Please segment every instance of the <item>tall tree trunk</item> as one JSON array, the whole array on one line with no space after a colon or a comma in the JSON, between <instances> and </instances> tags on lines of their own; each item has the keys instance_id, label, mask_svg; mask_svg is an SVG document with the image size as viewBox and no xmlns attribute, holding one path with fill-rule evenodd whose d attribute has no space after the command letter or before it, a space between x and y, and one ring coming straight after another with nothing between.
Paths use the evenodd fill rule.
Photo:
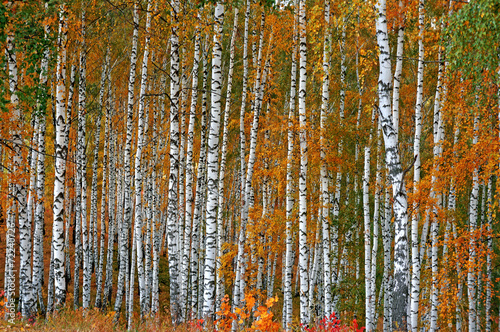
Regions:
<instances>
[{"instance_id":1,"label":"tall tree trunk","mask_svg":"<svg viewBox=\"0 0 500 332\"><path fill-rule=\"evenodd\" d=\"M248 77L248 36L251 1L247 0L246 3L243 51L243 62L242 101L240 111L240 126L239 130L240 144L240 204L242 209L246 202L245 191L245 185L246 168L245 155L246 143L244 122L245 118L247 93ZM236 264L236 273L233 294L233 306L235 307L239 306L240 302L244 297L244 289L240 289L241 280L244 277L240 274L244 258L244 252L239 248L244 245L246 229L246 224L240 223L240 229L238 243L238 254ZM235 328L235 323L233 323L233 331Z\"/></svg>"},{"instance_id":2,"label":"tall tree trunk","mask_svg":"<svg viewBox=\"0 0 500 332\"><path fill-rule=\"evenodd\" d=\"M109 302L111 304L112 287L113 261L115 230L118 217L117 209L115 209L115 190L119 193L116 182L116 170L117 166L116 161L117 150L116 145L116 136L115 129L111 128L111 138L109 144L109 154L110 158L109 165L109 190L108 213L108 236L106 260L106 276L104 286L103 303L102 307L106 308ZM107 110L107 115L111 118L110 111L112 110ZM120 199L118 199L118 205L120 205ZM111 104L108 108L112 108Z\"/></svg>"},{"instance_id":3,"label":"tall tree trunk","mask_svg":"<svg viewBox=\"0 0 500 332\"><path fill-rule=\"evenodd\" d=\"M132 203L131 198L131 172L130 165L132 137L132 129L134 98L134 89L136 72L137 54L137 49L139 22L138 3L134 3L133 16L134 26L132 39L132 43L128 89L127 115L126 126L126 138L123 161L124 169L124 197L123 220L121 224L121 231L119 234L120 239L119 243L120 259L120 264L117 285L117 295L115 301L114 311L117 313L116 318L121 309L126 275L128 259L129 228L131 224Z\"/></svg>"},{"instance_id":4,"label":"tall tree trunk","mask_svg":"<svg viewBox=\"0 0 500 332\"><path fill-rule=\"evenodd\" d=\"M379 122L376 136L377 138L377 155L376 174L374 200L373 227L373 240L370 263L371 263L370 282L370 295L371 299L370 318L375 330L377 323L376 316L376 266L378 247L379 223L379 217L383 214L384 210L381 214L380 202L382 183L381 184L382 168L382 142L380 122Z\"/></svg>"},{"instance_id":5,"label":"tall tree trunk","mask_svg":"<svg viewBox=\"0 0 500 332\"><path fill-rule=\"evenodd\" d=\"M370 313L373 299L372 300L371 285L371 230L370 215L369 192L370 170L371 145L373 137L373 131L375 120L375 110L372 113L372 123L369 141L365 147L364 156L364 165L363 188L363 201L364 223L365 271L365 326L367 331L373 331L373 324Z\"/></svg>"},{"instance_id":6,"label":"tall tree trunk","mask_svg":"<svg viewBox=\"0 0 500 332\"><path fill-rule=\"evenodd\" d=\"M330 79L329 75L330 67L330 34L329 30L330 16L330 0L325 0L325 7L324 11L325 23L325 32L323 52L323 74L322 97L320 125L320 152L321 164L320 168L321 194L321 215L322 238L323 268L324 309L323 316L329 316L332 310L331 305L331 292L330 237L329 226L330 228L329 216L330 212L329 203L330 194L329 189L329 179L326 158L327 142L325 138L326 132L326 125L329 102L329 83Z\"/></svg>"},{"instance_id":7,"label":"tall tree trunk","mask_svg":"<svg viewBox=\"0 0 500 332\"><path fill-rule=\"evenodd\" d=\"M416 97L415 116L415 131L413 155L414 159L414 169L413 190L416 194L420 189L420 170L421 166L420 157L420 145L422 126L422 117L421 112L423 104L423 90L424 68L424 47L423 43L424 33L424 0L419 0L419 35L418 43L419 47L418 56L417 91ZM413 332L417 332L418 326L419 300L420 292L420 264L418 235L419 229L419 204L415 201L413 204L413 210L411 227L412 259L411 301L410 320L410 325Z\"/></svg>"},{"instance_id":8,"label":"tall tree trunk","mask_svg":"<svg viewBox=\"0 0 500 332\"><path fill-rule=\"evenodd\" d=\"M300 161L299 184L299 260L300 282L300 320L302 324L309 324L308 287L307 260L308 255L307 236L307 168L308 164L307 155L307 133L306 128L307 124L306 117L306 87L307 75L306 66L307 62L306 25L306 4L304 0L299 0L299 35L300 39L299 84L298 102L299 108L299 123L300 129L299 133L300 145Z\"/></svg>"},{"instance_id":9,"label":"tall tree trunk","mask_svg":"<svg viewBox=\"0 0 500 332\"><path fill-rule=\"evenodd\" d=\"M391 266L392 262L391 255L392 241L391 216L392 208L390 202L389 184L386 180L385 197L385 213L384 224L382 230L384 253L384 271L383 276L384 298L384 308L383 331L386 332L392 332L392 283L393 281L391 273Z\"/></svg>"},{"instance_id":10,"label":"tall tree trunk","mask_svg":"<svg viewBox=\"0 0 500 332\"><path fill-rule=\"evenodd\" d=\"M217 235L217 216L218 194L218 172L219 140L221 101L222 71L221 67L222 47L222 34L224 14L224 6L221 2L217 2L214 17L214 40L212 64L211 103L211 113L207 161L207 184L208 192L206 210L206 232L205 255L204 280L204 293L203 316L208 318L214 314L215 282L216 239Z\"/></svg>"},{"instance_id":11,"label":"tall tree trunk","mask_svg":"<svg viewBox=\"0 0 500 332\"><path fill-rule=\"evenodd\" d=\"M287 159L286 182L286 237L285 242L286 246L285 255L285 270L283 278L283 290L284 294L283 315L283 328L287 331L291 331L292 315L293 308L292 299L292 284L293 254L293 242L292 227L293 223L292 218L294 202L293 193L293 160L294 138L294 121L296 90L296 72L297 66L296 61L298 45L297 40L297 13L294 16L294 23L291 62L291 79L289 104L287 126Z\"/></svg>"},{"instance_id":12,"label":"tall tree trunk","mask_svg":"<svg viewBox=\"0 0 500 332\"><path fill-rule=\"evenodd\" d=\"M207 141L207 125L208 120L207 111L207 98L208 90L207 86L208 76L208 60L206 50L204 50L203 63L202 104L201 124L200 147L195 193L195 208L193 218L192 234L191 253L191 266L190 268L191 278L191 312L194 317L200 310L199 303L199 297L198 295L201 283L198 277L199 270L201 265L199 261L201 257L200 253L201 233L201 222L203 206L203 198L206 192L206 182L205 173L206 169Z\"/></svg>"},{"instance_id":13,"label":"tall tree trunk","mask_svg":"<svg viewBox=\"0 0 500 332\"><path fill-rule=\"evenodd\" d=\"M377 10L376 29L377 42L379 49L379 79L378 83L379 111L380 120L384 136L386 156L386 163L390 182L392 186L395 231L394 284L393 309L393 318L396 323L398 329L406 330L408 298L408 272L409 268L408 255L407 222L408 223L406 190L403 177L404 172L401 165L397 139L392 116L390 94L392 77L386 14L386 0L380 0L376 5Z\"/></svg>"},{"instance_id":14,"label":"tall tree trunk","mask_svg":"<svg viewBox=\"0 0 500 332\"><path fill-rule=\"evenodd\" d=\"M147 125L147 120L145 120L145 101L147 85L148 73L149 51L151 19L152 12L151 9L151 0L148 0L145 36L145 45L143 57L139 99L137 145L135 160L135 178L134 180L135 194L134 236L136 245L137 259L137 269L139 285L140 303L141 312L139 317L143 318L146 313L147 307L145 277L144 273L143 240L142 232L143 224L143 205L142 201L143 181L143 172L141 167L142 153L145 143L145 125ZM133 289L133 279L132 281L131 293Z\"/></svg>"},{"instance_id":15,"label":"tall tree trunk","mask_svg":"<svg viewBox=\"0 0 500 332\"><path fill-rule=\"evenodd\" d=\"M476 165L473 171L472 186L472 190L470 198L469 211L469 254L468 263L467 284L469 309L468 312L468 322L469 332L476 332L476 326L477 313L476 302L476 247L477 225L477 212L479 188L479 171ZM474 116L474 135L472 144L474 145L478 144L479 116L476 112Z\"/></svg>"},{"instance_id":16,"label":"tall tree trunk","mask_svg":"<svg viewBox=\"0 0 500 332\"><path fill-rule=\"evenodd\" d=\"M444 66L440 61L438 71L438 76L434 104L433 134L434 138L433 156L434 170L431 179L431 190L430 197L435 199L436 201L433 206L432 214L431 233L431 265L432 277L431 300L431 331L438 329L438 272L438 237L439 227L438 223L439 217L439 209L441 209L441 195L436 187L437 186L439 167L439 161L441 154L441 140L443 139L444 133L442 122L442 117L441 106L443 102L441 99L442 97L442 82ZM442 56L442 52L440 50L438 58L441 60Z\"/></svg>"},{"instance_id":17,"label":"tall tree trunk","mask_svg":"<svg viewBox=\"0 0 500 332\"><path fill-rule=\"evenodd\" d=\"M190 249L192 233L192 209L194 201L193 192L193 179L194 169L193 156L194 132L198 94L198 80L199 72L200 50L200 32L198 28L195 34L194 59L192 73L192 89L191 102L189 114L189 118L186 159L186 195L185 224L182 264L181 275L181 284L180 303L182 307L184 319L189 319L188 314L190 308L188 304L188 294L190 254Z\"/></svg>"},{"instance_id":18,"label":"tall tree trunk","mask_svg":"<svg viewBox=\"0 0 500 332\"><path fill-rule=\"evenodd\" d=\"M80 54L79 100L78 116L79 120L78 127L78 149L80 152L79 164L81 185L81 209L80 207L83 254L83 282L82 303L84 309L90 307L90 286L91 278L90 255L90 248L88 238L89 237L87 223L87 169L86 146L85 142L86 134L86 60L87 54L85 38L86 38L86 33L85 10L82 13L82 40Z\"/></svg>"},{"instance_id":19,"label":"tall tree trunk","mask_svg":"<svg viewBox=\"0 0 500 332\"><path fill-rule=\"evenodd\" d=\"M179 79L179 52L178 19L178 15L180 8L179 0L171 0L172 11L172 20L170 44L171 44L170 75L171 80L170 85L170 99L171 103L170 112L170 172L168 184L167 237L170 284L170 307L172 319L174 325L180 322L181 318L179 298L178 270L179 250L177 243L179 235L177 225L179 220L178 211L178 196L177 189L178 185L179 165L179 99L180 84Z\"/></svg>"},{"instance_id":20,"label":"tall tree trunk","mask_svg":"<svg viewBox=\"0 0 500 332\"><path fill-rule=\"evenodd\" d=\"M67 151L67 147L65 140L66 121L65 94L66 62L67 33L66 10L65 3L60 5L57 68L56 78L57 82L56 91L56 119L55 164L53 215L52 245L53 255L53 262L55 294L55 306L60 307L64 304L66 296L66 284L64 266L64 235L63 231L64 225L64 194L65 172L65 159Z\"/></svg>"},{"instance_id":21,"label":"tall tree trunk","mask_svg":"<svg viewBox=\"0 0 500 332\"><path fill-rule=\"evenodd\" d=\"M222 252L223 212L225 180L228 139L228 125L230 112L232 92L232 86L234 66L234 61L236 36L238 24L238 17L239 9L235 8L233 28L230 46L230 58L226 96L225 110L223 124L223 135L222 142L221 159L219 172L218 195L217 227L217 254L216 269L217 273L216 280L216 310L220 312L220 307L224 291L224 282L221 269L222 264L221 260Z\"/></svg>"},{"instance_id":22,"label":"tall tree trunk","mask_svg":"<svg viewBox=\"0 0 500 332\"><path fill-rule=\"evenodd\" d=\"M65 209L66 213L65 228L65 243L64 247L65 255L65 271L66 287L68 287L71 280L71 272L69 231L72 218L72 210L75 211L75 216L73 223L79 227L74 227L74 242L79 244L81 242L76 242L77 238L80 239L79 234L80 224L76 223L77 218L76 214L75 205L76 199L70 199L69 190L70 186L69 177L66 181L65 188L66 194ZM69 147L70 131L71 126L70 121L73 111L73 96L76 78L77 67L74 63L71 67L70 78L70 83L68 91L67 112L67 121L64 133L64 146ZM67 162L69 159L69 152L67 148L65 152L63 164L66 170L73 168L73 164L69 164L69 168ZM79 247L76 244L74 250L76 254ZM75 264L74 269L78 268L78 274L79 272L79 264ZM49 281L49 288L54 283ZM72 181L74 186L75 179L73 177ZM76 274L72 277L76 280ZM48 293L52 295L52 292Z\"/></svg>"},{"instance_id":23,"label":"tall tree trunk","mask_svg":"<svg viewBox=\"0 0 500 332\"><path fill-rule=\"evenodd\" d=\"M106 229L105 225L106 207L106 193L107 179L109 151L111 143L108 140L110 121L110 114L111 108L110 101L111 85L109 65L110 50L109 52L109 45L107 48L103 72L101 79L100 108L103 109L103 98L106 87L108 92L105 108L105 115L103 156L102 163L103 164L102 175L101 204L100 229L100 247L99 256L95 255L95 264L98 264L96 272L96 283L97 287L95 305L98 309L102 307L102 299L101 295L103 286L103 276L104 254L105 237ZM108 237L112 238L110 223L111 217L108 217ZM107 193L111 193L110 189ZM95 245L97 248L97 243ZM98 262L97 257L99 257Z\"/></svg>"}]
</instances>

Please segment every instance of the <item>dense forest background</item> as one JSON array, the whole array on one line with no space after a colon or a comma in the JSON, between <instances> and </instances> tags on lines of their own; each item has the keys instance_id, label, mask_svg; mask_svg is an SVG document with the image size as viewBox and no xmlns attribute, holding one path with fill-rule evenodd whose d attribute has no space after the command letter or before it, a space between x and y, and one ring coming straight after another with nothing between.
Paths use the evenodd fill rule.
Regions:
<instances>
[{"instance_id":1,"label":"dense forest background","mask_svg":"<svg viewBox=\"0 0 500 332\"><path fill-rule=\"evenodd\" d=\"M368 331L419 330L490 331L499 327L498 179L500 156L500 4L499 0L259 1L213 1L31 0L0 3L0 118L0 283L4 286L0 306L6 320L0 326L62 330L105 330L111 328L177 330L258 330L357 331L361 325Z\"/></svg>"}]
</instances>

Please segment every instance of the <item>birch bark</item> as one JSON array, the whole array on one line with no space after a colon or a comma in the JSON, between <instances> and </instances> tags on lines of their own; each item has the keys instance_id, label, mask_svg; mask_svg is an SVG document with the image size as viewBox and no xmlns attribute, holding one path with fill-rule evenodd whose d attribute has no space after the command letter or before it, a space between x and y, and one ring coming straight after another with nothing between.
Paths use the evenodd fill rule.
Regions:
<instances>
[{"instance_id":1,"label":"birch bark","mask_svg":"<svg viewBox=\"0 0 500 332\"><path fill-rule=\"evenodd\" d=\"M230 57L228 77L225 108L224 112L222 145L220 167L219 172L218 195L217 227L217 251L216 270L217 274L216 287L216 311L219 311L221 302L224 292L224 281L221 271L222 261L221 263L222 249L222 244L223 238L222 234L223 230L223 213L225 178L228 143L228 126L231 103L232 91L232 86L234 66L235 46L238 23L238 16L239 10L235 7L233 30L230 45Z\"/></svg>"},{"instance_id":2,"label":"birch bark","mask_svg":"<svg viewBox=\"0 0 500 332\"><path fill-rule=\"evenodd\" d=\"M64 238L63 227L64 205L65 161L67 147L65 140L66 119L65 96L66 58L67 36L66 7L64 3L60 5L59 18L59 26L58 49L56 78L57 82L56 89L56 117L55 164L54 191L53 212L53 222L52 241L55 294L55 303L56 307L60 307L64 304L66 295L66 284L64 266Z\"/></svg>"},{"instance_id":3,"label":"birch bark","mask_svg":"<svg viewBox=\"0 0 500 332\"><path fill-rule=\"evenodd\" d=\"M424 47L423 43L424 33L424 0L419 0L419 33L418 46L419 44L418 59L417 90L415 112L415 131L413 155L414 157L414 170L413 189L415 193L419 190L420 180L420 140L422 128L422 117L421 113L423 101L424 56ZM418 235L419 231L419 212L418 203L414 201L411 226L412 262L411 299L410 319L412 331L416 332L418 328L418 314L420 290L420 264Z\"/></svg>"},{"instance_id":4,"label":"birch bark","mask_svg":"<svg viewBox=\"0 0 500 332\"><path fill-rule=\"evenodd\" d=\"M294 202L292 189L293 185L293 161L294 139L294 121L296 90L296 62L298 45L297 44L297 15L294 16L294 21L291 62L291 79L289 104L287 126L287 161L286 184L286 238L285 269L283 281L284 301L283 326L286 331L290 331L292 320L292 288L293 248L293 241L292 228L293 222L292 218Z\"/></svg>"},{"instance_id":5,"label":"birch bark","mask_svg":"<svg viewBox=\"0 0 500 332\"><path fill-rule=\"evenodd\" d=\"M216 252L218 193L218 167L220 119L221 105L222 70L221 69L222 45L222 34L224 14L224 4L217 1L214 17L215 24L214 29L212 68L211 95L211 113L208 145L207 166L207 186L208 190L206 210L206 232L204 278L204 293L203 316L207 318L214 315L215 283L215 276L216 272L215 268Z\"/></svg>"},{"instance_id":6,"label":"birch bark","mask_svg":"<svg viewBox=\"0 0 500 332\"><path fill-rule=\"evenodd\" d=\"M170 170L168 190L167 237L169 266L170 284L170 296L171 314L174 325L178 323L181 318L179 300L178 270L179 252L177 245L179 235L177 226L178 220L178 196L177 189L178 185L179 163L179 93L180 89L179 74L179 50L178 21L178 15L180 8L179 0L171 0L172 14L172 20L170 44L171 45L170 76L171 80L170 85L170 97L171 101L170 114Z\"/></svg>"},{"instance_id":7,"label":"birch bark","mask_svg":"<svg viewBox=\"0 0 500 332\"><path fill-rule=\"evenodd\" d=\"M330 51L330 34L329 30L330 18L330 0L325 0L325 8L324 12L325 22L325 32L323 54L323 74L322 97L320 120L320 152L321 164L320 168L321 194L321 216L322 238L323 267L324 311L323 315L328 317L331 313L331 281L330 250L329 216L330 212L329 199L330 195L329 190L329 179L326 158L327 143L325 138L326 132L326 126L329 98L329 91Z\"/></svg>"},{"instance_id":8,"label":"birch bark","mask_svg":"<svg viewBox=\"0 0 500 332\"><path fill-rule=\"evenodd\" d=\"M388 171L389 180L392 186L393 196L393 205L395 222L394 273L393 318L397 325L397 328L406 329L408 298L408 272L409 268L408 257L408 242L406 231L408 222L407 207L407 199L406 190L403 177L403 170L401 165L397 139L393 121L390 96L391 84L391 65L386 15L386 0L380 0L376 5L377 12L376 27L377 42L379 50L379 80L378 84L379 108L379 115L384 137L386 156L386 164Z\"/></svg>"},{"instance_id":9,"label":"birch bark","mask_svg":"<svg viewBox=\"0 0 500 332\"><path fill-rule=\"evenodd\" d=\"M309 324L308 288L307 259L308 255L307 236L307 168L308 164L307 155L306 106L306 89L307 73L306 68L307 62L306 25L306 5L304 0L299 0L299 38L300 42L299 81L299 91L298 95L299 115L299 120L300 160L299 185L299 260L300 282L300 320L302 324Z\"/></svg>"},{"instance_id":10,"label":"birch bark","mask_svg":"<svg viewBox=\"0 0 500 332\"><path fill-rule=\"evenodd\" d=\"M129 229L131 225L132 204L131 197L131 172L130 165L132 137L132 129L134 98L134 89L136 72L137 56L137 50L139 23L138 3L134 3L133 16L134 28L133 30L128 89L127 113L126 128L126 139L124 151L123 164L124 169L123 218L119 235L120 239L119 244L120 250L120 264L117 285L117 295L115 299L114 311L116 312L115 320L117 318L122 306L122 300L125 289L125 277L127 273L128 255Z\"/></svg>"}]
</instances>

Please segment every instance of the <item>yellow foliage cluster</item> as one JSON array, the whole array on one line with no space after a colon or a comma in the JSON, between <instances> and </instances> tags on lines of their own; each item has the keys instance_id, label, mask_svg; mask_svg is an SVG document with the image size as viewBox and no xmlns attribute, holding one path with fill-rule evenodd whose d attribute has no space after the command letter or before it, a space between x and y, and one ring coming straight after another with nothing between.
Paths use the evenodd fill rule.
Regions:
<instances>
[{"instance_id":1,"label":"yellow foliage cluster","mask_svg":"<svg viewBox=\"0 0 500 332\"><path fill-rule=\"evenodd\" d=\"M273 320L274 316L270 309L278 300L277 296L273 297L267 299L265 305L258 306L256 311L252 312L255 306L256 300L252 295L245 294L245 306L241 308L235 308L234 312L231 311L231 306L229 303L229 296L226 294L222 301L221 309L217 314L220 318L216 322L217 331L231 331L233 322L234 320L238 319L238 324L245 327L242 331L279 331L280 327L279 323ZM252 320L252 315L254 319Z\"/></svg>"}]
</instances>

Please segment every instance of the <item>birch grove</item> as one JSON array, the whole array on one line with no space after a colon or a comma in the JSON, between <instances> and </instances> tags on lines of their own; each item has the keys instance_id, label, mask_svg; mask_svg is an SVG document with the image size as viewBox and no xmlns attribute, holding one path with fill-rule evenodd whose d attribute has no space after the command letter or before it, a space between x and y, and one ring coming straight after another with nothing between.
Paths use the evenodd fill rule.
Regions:
<instances>
[{"instance_id":1,"label":"birch grove","mask_svg":"<svg viewBox=\"0 0 500 332\"><path fill-rule=\"evenodd\" d=\"M500 127L498 42L500 35L498 5L494 0L405 2L401 0L353 1L153 1L77 1L6 1L0 5L2 56L0 115L0 249L2 260L0 312L5 316L0 328L60 330L125 330L315 331L326 330L379 331L490 331L498 329L498 188Z\"/></svg>"}]
</instances>

